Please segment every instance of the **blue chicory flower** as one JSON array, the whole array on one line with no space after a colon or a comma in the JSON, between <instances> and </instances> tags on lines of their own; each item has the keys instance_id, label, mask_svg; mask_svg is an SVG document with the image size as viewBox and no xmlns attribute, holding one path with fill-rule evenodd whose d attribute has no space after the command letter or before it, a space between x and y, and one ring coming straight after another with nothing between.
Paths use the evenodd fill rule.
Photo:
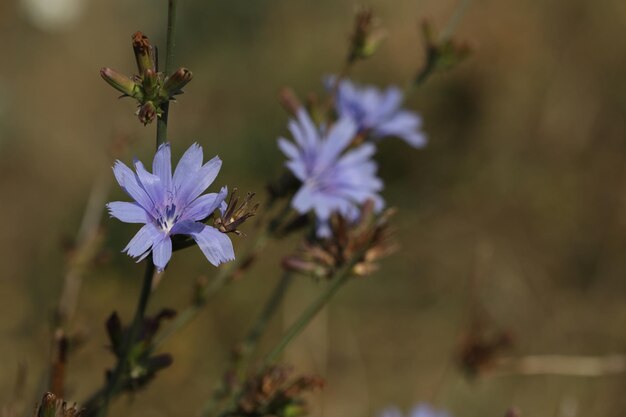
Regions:
<instances>
[{"instance_id":1,"label":"blue chicory flower","mask_svg":"<svg viewBox=\"0 0 626 417\"><path fill-rule=\"evenodd\" d=\"M421 130L422 121L420 116L416 113L402 108L403 93L399 88L392 86L384 90L371 86L360 86L344 78L336 85L336 77L330 76L325 79L328 90L336 89L335 106L339 117L352 117L357 124L359 132L364 133L377 140L391 136L400 138L415 148L423 147L426 143L426 136Z\"/></svg>"},{"instance_id":2,"label":"blue chicory flower","mask_svg":"<svg viewBox=\"0 0 626 417\"><path fill-rule=\"evenodd\" d=\"M409 413L407 417L451 417L447 412L433 408L432 406L426 403L417 404ZM389 407L381 412L378 417L404 417L403 413L398 408L394 407Z\"/></svg>"},{"instance_id":3,"label":"blue chicory flower","mask_svg":"<svg viewBox=\"0 0 626 417\"><path fill-rule=\"evenodd\" d=\"M110 215L126 223L139 223L144 225L132 239L123 251L140 261L151 253L154 264L158 270L163 270L171 258L172 252L171 236L179 234L192 236L210 263L216 266L220 264L234 259L233 245L229 237L215 228L201 223L217 209L223 207L228 188L224 187L219 192L201 195L213 182L221 168L222 162L217 156L202 166L203 152L199 144L194 144L183 154L172 176L170 145L166 143L161 145L154 156L152 173L148 172L139 160L133 161L136 173L118 159L113 167L114 175L122 188L135 202L112 202L107 204Z\"/></svg>"},{"instance_id":4,"label":"blue chicory flower","mask_svg":"<svg viewBox=\"0 0 626 417\"><path fill-rule=\"evenodd\" d=\"M328 128L321 130L316 127L305 109L300 109L297 114L297 120L290 120L289 129L295 140L295 144L281 137L278 141L279 147L290 160L285 164L303 184L292 200L292 207L301 214L314 210L318 222L317 235L325 238L329 233L328 221L334 211L350 219L357 219L360 206L368 200L374 200L376 209L380 210L384 205L382 198L377 194L383 187L383 183L376 175L377 165L371 158L376 148L371 144L363 144L354 149L346 151L357 133L357 126L351 118L344 117Z\"/></svg>"}]
</instances>

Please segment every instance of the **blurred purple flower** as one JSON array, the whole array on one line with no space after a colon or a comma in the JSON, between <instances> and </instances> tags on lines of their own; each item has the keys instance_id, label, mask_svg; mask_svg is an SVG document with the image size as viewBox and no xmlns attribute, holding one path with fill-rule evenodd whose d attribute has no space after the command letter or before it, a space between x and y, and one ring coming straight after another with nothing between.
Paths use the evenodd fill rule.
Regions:
<instances>
[{"instance_id":1,"label":"blurred purple flower","mask_svg":"<svg viewBox=\"0 0 626 417\"><path fill-rule=\"evenodd\" d=\"M340 80L337 86L336 76L328 76L326 80L326 87L331 91L336 88L335 104L337 113L341 117L352 117L358 126L359 133L365 133L378 140L391 135L402 139L410 145L416 148L423 147L426 143L425 134L420 130L422 123L421 117L416 113L402 108L403 94L399 88L393 86L383 90L370 86L360 86L346 79Z\"/></svg>"},{"instance_id":2,"label":"blurred purple flower","mask_svg":"<svg viewBox=\"0 0 626 417\"><path fill-rule=\"evenodd\" d=\"M153 161L153 173L149 173L140 161L134 160L136 173L119 160L112 169L119 184L135 202L112 202L107 204L110 215L126 223L140 223L144 225L127 245L124 251L139 262L151 253L154 264L158 270L163 270L171 258L172 252L171 236L179 234L192 236L211 264L217 265L234 259L234 251L230 238L213 227L201 223L217 209L222 207L227 194L227 188L223 187L220 192L201 195L213 182L221 167L222 161L216 156L202 166L203 156L202 148L197 144L193 144L185 153L180 160L173 175L171 165L171 153L169 144L163 144L158 148Z\"/></svg>"},{"instance_id":3,"label":"blurred purple flower","mask_svg":"<svg viewBox=\"0 0 626 417\"><path fill-rule=\"evenodd\" d=\"M279 147L290 160L285 164L303 184L292 200L292 208L303 214L313 210L316 214L318 223L317 234L321 237L327 236L330 231L328 223L331 213L337 212L348 218L355 219L359 213L359 206L369 200L373 200L378 211L384 206L382 198L377 194L383 187L383 183L376 175L377 165L371 158L376 148L371 144L365 144L344 153L357 133L357 127L353 120L347 117L341 118L329 128L321 130L316 127L310 117L304 109L300 109L297 114L297 120L289 121L289 129L295 140L295 144L283 138L278 139Z\"/></svg>"},{"instance_id":4,"label":"blurred purple flower","mask_svg":"<svg viewBox=\"0 0 626 417\"><path fill-rule=\"evenodd\" d=\"M420 403L413 408L408 415L408 417L451 417L448 413L444 411L435 409L427 403ZM389 407L381 412L378 417L404 417L403 413L399 409L395 407Z\"/></svg>"}]
</instances>

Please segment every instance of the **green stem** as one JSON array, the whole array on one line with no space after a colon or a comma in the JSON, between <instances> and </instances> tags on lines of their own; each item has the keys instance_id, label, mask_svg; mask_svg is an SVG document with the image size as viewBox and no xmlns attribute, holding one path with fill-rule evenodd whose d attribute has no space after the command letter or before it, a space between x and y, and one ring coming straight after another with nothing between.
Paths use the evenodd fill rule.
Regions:
<instances>
[{"instance_id":1,"label":"green stem","mask_svg":"<svg viewBox=\"0 0 626 417\"><path fill-rule=\"evenodd\" d=\"M240 371L245 370L250 358L252 357L261 337L264 333L269 323L275 314L293 280L293 273L289 272L285 272L271 294L263 310L255 323L248 333L243 343L242 350L242 358L238 367Z\"/></svg>"},{"instance_id":2,"label":"green stem","mask_svg":"<svg viewBox=\"0 0 626 417\"><path fill-rule=\"evenodd\" d=\"M289 328L275 348L265 357L265 364L269 365L277 361L280 356L289 343L303 331L310 322L321 310L329 301L334 295L345 283L351 275L355 262L351 263L338 272L336 276L332 278L330 283L323 293L318 296Z\"/></svg>"},{"instance_id":3,"label":"green stem","mask_svg":"<svg viewBox=\"0 0 626 417\"><path fill-rule=\"evenodd\" d=\"M467 9L471 0L461 0L461 2L454 12L452 16L449 20L444 29L440 35L440 41L445 41L450 39L456 29Z\"/></svg>"},{"instance_id":4,"label":"green stem","mask_svg":"<svg viewBox=\"0 0 626 417\"><path fill-rule=\"evenodd\" d=\"M260 339L265 332L269 323L276 313L289 287L293 280L293 274L290 272L285 272L280 279L266 303L264 308L254 324L249 331L240 348L240 356L231 369L233 375L240 381L243 377L258 346ZM213 396L206 403L202 409L200 417L210 417L219 403L228 393L229 388L223 381Z\"/></svg>"},{"instance_id":5,"label":"green stem","mask_svg":"<svg viewBox=\"0 0 626 417\"><path fill-rule=\"evenodd\" d=\"M220 269L217 276L213 280L210 285L203 289L198 298L202 301L194 303L181 312L171 324L157 335L153 342L152 349L155 350L164 343L167 339L189 323L198 315L206 303L216 295L232 278L235 273L244 265L251 261L256 255L268 242L269 234L267 230L259 234L253 245L246 254L242 255Z\"/></svg>"},{"instance_id":6,"label":"green stem","mask_svg":"<svg viewBox=\"0 0 626 417\"><path fill-rule=\"evenodd\" d=\"M129 355L140 332L141 327L144 321L145 313L150 296L155 268L152 259L148 258L146 262L146 267L141 292L134 317L125 339L121 355L115 368L104 389L98 392L85 403L86 412L84 416L89 417L94 416L103 417L107 415L109 405L112 398L118 394L121 388L124 376L128 370L129 360Z\"/></svg>"},{"instance_id":7,"label":"green stem","mask_svg":"<svg viewBox=\"0 0 626 417\"><path fill-rule=\"evenodd\" d=\"M426 61L423 67L417 74L407 85L405 89L405 99L412 94L415 90L423 85L435 71L435 51L427 51ZM465 13L470 3L470 0L461 0L461 2L456 8L438 38L438 44L449 40L453 34Z\"/></svg>"},{"instance_id":8,"label":"green stem","mask_svg":"<svg viewBox=\"0 0 626 417\"><path fill-rule=\"evenodd\" d=\"M166 76L170 74L172 70L174 56L175 44L176 16L176 11L178 0L168 0L168 14L167 29L166 52L166 59L164 73ZM169 114L169 101L164 102L161 106L162 115L157 118L157 147L162 144L167 142L168 112Z\"/></svg>"}]
</instances>

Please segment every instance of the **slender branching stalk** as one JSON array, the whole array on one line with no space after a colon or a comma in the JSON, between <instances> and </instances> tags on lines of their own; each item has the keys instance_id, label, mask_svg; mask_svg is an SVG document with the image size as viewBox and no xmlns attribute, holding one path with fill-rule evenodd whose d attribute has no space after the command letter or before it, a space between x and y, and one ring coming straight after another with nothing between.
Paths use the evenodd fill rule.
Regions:
<instances>
[{"instance_id":1,"label":"slender branching stalk","mask_svg":"<svg viewBox=\"0 0 626 417\"><path fill-rule=\"evenodd\" d=\"M120 358L104 389L95 394L84 406L86 410L85 416L89 417L94 416L103 417L107 415L110 402L121 391L124 375L127 373L129 365L129 357L144 320L146 310L152 288L152 284L155 273L155 267L150 256L146 261L146 268L141 291L134 318L128 331L126 337Z\"/></svg>"},{"instance_id":2,"label":"slender branching stalk","mask_svg":"<svg viewBox=\"0 0 626 417\"><path fill-rule=\"evenodd\" d=\"M290 342L298 336L308 325L311 321L316 316L335 294L348 280L351 276L354 265L357 264L358 256L353 261L337 272L335 276L331 278L328 286L303 312L295 322L290 326L274 349L265 357L264 365L270 365L276 362Z\"/></svg>"},{"instance_id":3,"label":"slender branching stalk","mask_svg":"<svg viewBox=\"0 0 626 417\"><path fill-rule=\"evenodd\" d=\"M175 44L176 16L176 12L178 0L168 0L167 42L166 51L166 59L164 72L166 76L170 74L172 70L174 54ZM157 147L161 144L167 142L167 132L169 108L169 100L167 100L161 105L162 115L157 120Z\"/></svg>"},{"instance_id":4,"label":"slender branching stalk","mask_svg":"<svg viewBox=\"0 0 626 417\"><path fill-rule=\"evenodd\" d=\"M146 310L149 300L155 275L155 267L150 255L146 260L146 268L141 291L134 317L126 336L123 347L121 356L104 388L98 391L84 404L86 410L85 417L95 416L106 417L111 400L121 392L124 375L128 372L130 355L144 321ZM166 75L170 73L174 54L174 40L176 21L175 23L177 0L168 0L167 42L165 71ZM157 149L162 144L167 142L168 101L163 105L163 113L157 122L156 145Z\"/></svg>"},{"instance_id":5,"label":"slender branching stalk","mask_svg":"<svg viewBox=\"0 0 626 417\"><path fill-rule=\"evenodd\" d=\"M292 272L285 272L270 295L263 309L257 319L248 332L243 342L237 349L237 357L229 373L234 376L241 382L244 378L256 351L261 338L265 332L269 323L280 307L294 276ZM203 407L200 416L205 417L212 415L217 406L227 393L228 387L224 380L215 391L214 394L206 403Z\"/></svg>"}]
</instances>

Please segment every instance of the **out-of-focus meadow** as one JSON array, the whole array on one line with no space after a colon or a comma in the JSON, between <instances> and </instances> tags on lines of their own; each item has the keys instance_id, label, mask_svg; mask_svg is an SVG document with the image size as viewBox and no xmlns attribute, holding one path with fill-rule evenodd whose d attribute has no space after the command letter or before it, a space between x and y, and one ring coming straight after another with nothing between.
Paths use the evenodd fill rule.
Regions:
<instances>
[{"instance_id":1,"label":"out-of-focus meadow","mask_svg":"<svg viewBox=\"0 0 626 417\"><path fill-rule=\"evenodd\" d=\"M386 182L385 199L400 210L394 222L401 250L384 262L378 274L350 283L288 351L286 359L300 370L326 377L326 390L312 397L313 416L370 417L391 403L406 408L419 401L431 401L459 417L503 416L508 406L517 405L525 416L624 416L626 378L621 375L594 377L505 375L473 379L464 376L456 358L460 342L476 314L487 327L511 332L514 342L510 357L534 354L597 355L626 352L626 18L626 4L622 0L476 1L472 1L454 35L473 44L473 56L453 71L433 78L411 96L407 105L423 114L429 145L416 151L390 138L380 148L380 173ZM24 403L29 406L39 397L50 352L50 317L58 299L66 263L64 243L77 234L90 190L101 178L111 179L109 147L114 137L125 136L131 143L126 162L134 155L148 161L154 146L154 125L144 128L133 115L133 102L120 99L100 78L98 70L105 65L130 74L135 68L129 36L139 29L163 45L167 2L151 0L65 0L81 6L52 23L32 12L34 1L0 1L0 202L2 272L0 276L0 402L10 403L19 362L28 365ZM217 183L263 192L264 182L280 174L283 161L275 139L285 133L287 116L276 99L280 88L289 85L303 96L310 91L321 92L321 76L338 71L344 59L355 1L253 0L216 1L181 0L175 62L192 70L195 77L171 109L169 138L177 156L194 141L200 141L207 155L219 154L225 162ZM132 401L120 400L111 413L140 416L178 416L195 414L209 396L234 344L240 341L279 276L279 257L298 243L293 239L271 246L251 272L224 290L188 328L162 346L176 361ZM137 228L105 218L106 237L100 263L86 274L72 328L86 331L87 341L68 362L68 400L81 400L102 383L104 368L114 363L106 349L104 321L114 308L128 321L141 284L142 268L120 252ZM418 22L426 17L442 28L458 4L451 0L369 0L389 35L375 57L355 67L354 79L380 85L407 82L424 60ZM166 306L177 309L187 305L196 277L216 274L196 247L176 255L151 302L150 311ZM282 313L263 340L263 348L271 347L284 327L323 285L301 277L293 287ZM236 250L256 233L251 222L248 238L236 238ZM121 191L113 187L111 199L123 199Z\"/></svg>"}]
</instances>

